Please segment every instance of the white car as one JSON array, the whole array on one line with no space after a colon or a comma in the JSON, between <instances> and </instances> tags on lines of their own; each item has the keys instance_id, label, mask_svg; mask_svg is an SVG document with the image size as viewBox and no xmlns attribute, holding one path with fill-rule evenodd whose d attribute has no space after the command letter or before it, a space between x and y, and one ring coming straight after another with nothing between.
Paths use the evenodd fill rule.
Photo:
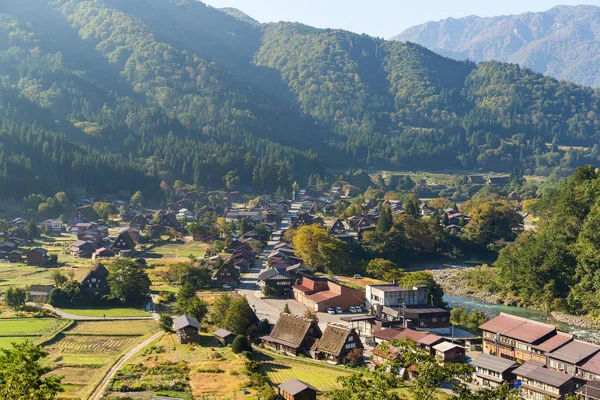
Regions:
<instances>
[{"instance_id":1,"label":"white car","mask_svg":"<svg viewBox=\"0 0 600 400\"><path fill-rule=\"evenodd\" d=\"M358 305L359 306L354 306L355 309L357 313L363 312L363 310L362 306Z\"/></svg>"},{"instance_id":2,"label":"white car","mask_svg":"<svg viewBox=\"0 0 600 400\"><path fill-rule=\"evenodd\" d=\"M350 306L349 309L350 313L356 313L358 312L354 306Z\"/></svg>"},{"instance_id":3,"label":"white car","mask_svg":"<svg viewBox=\"0 0 600 400\"><path fill-rule=\"evenodd\" d=\"M332 315L336 313L333 308L327 308L327 310L326 310L328 314L332 314Z\"/></svg>"},{"instance_id":4,"label":"white car","mask_svg":"<svg viewBox=\"0 0 600 400\"><path fill-rule=\"evenodd\" d=\"M362 276L359 274L354 274L353 277L355 279L362 279Z\"/></svg>"},{"instance_id":5,"label":"white car","mask_svg":"<svg viewBox=\"0 0 600 400\"><path fill-rule=\"evenodd\" d=\"M341 307L336 307L335 310L335 312L339 314L343 313L343 311Z\"/></svg>"}]
</instances>

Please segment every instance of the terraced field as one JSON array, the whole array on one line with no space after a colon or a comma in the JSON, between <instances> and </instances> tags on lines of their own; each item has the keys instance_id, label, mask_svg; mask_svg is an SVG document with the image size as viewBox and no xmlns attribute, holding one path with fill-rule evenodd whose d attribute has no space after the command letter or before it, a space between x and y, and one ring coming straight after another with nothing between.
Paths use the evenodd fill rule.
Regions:
<instances>
[{"instance_id":1,"label":"terraced field","mask_svg":"<svg viewBox=\"0 0 600 400\"><path fill-rule=\"evenodd\" d=\"M49 337L67 326L72 322L67 320L52 318L6 318L0 320L0 348L9 348L13 342L18 343L28 339L34 342L38 342Z\"/></svg>"},{"instance_id":2,"label":"terraced field","mask_svg":"<svg viewBox=\"0 0 600 400\"><path fill-rule=\"evenodd\" d=\"M64 375L63 381L66 391L59 396L63 398L78 398L87 399L104 375L121 355L149 335L159 329L155 320L140 320L138 321L95 321L77 322L70 328L60 333L51 341L45 344L44 348L50 353L48 359L53 369L52 374Z\"/></svg>"}]
</instances>

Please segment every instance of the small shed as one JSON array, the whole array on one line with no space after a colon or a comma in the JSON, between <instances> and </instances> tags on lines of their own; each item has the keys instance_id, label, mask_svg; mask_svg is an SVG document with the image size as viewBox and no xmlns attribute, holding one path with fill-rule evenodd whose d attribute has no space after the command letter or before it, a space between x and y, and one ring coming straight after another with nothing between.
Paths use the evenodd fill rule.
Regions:
<instances>
[{"instance_id":1,"label":"small shed","mask_svg":"<svg viewBox=\"0 0 600 400\"><path fill-rule=\"evenodd\" d=\"M448 342L442 342L432 347L435 351L437 357L441 359L444 362L465 362L465 348L457 344Z\"/></svg>"},{"instance_id":2,"label":"small shed","mask_svg":"<svg viewBox=\"0 0 600 400\"><path fill-rule=\"evenodd\" d=\"M29 250L26 254L27 264L30 265L43 265L48 261L47 250L42 248L36 248Z\"/></svg>"},{"instance_id":3,"label":"small shed","mask_svg":"<svg viewBox=\"0 0 600 400\"><path fill-rule=\"evenodd\" d=\"M32 285L27 289L29 301L37 301L38 299L44 302L47 302L51 291L54 289L54 285Z\"/></svg>"},{"instance_id":4,"label":"small shed","mask_svg":"<svg viewBox=\"0 0 600 400\"><path fill-rule=\"evenodd\" d=\"M199 333L200 325L197 319L193 317L184 315L177 317L174 321L174 329L176 330L177 338L180 344L195 343L199 342Z\"/></svg>"},{"instance_id":5,"label":"small shed","mask_svg":"<svg viewBox=\"0 0 600 400\"><path fill-rule=\"evenodd\" d=\"M316 400L318 390L314 387L305 382L293 378L279 385L278 386L278 393L282 396L287 400Z\"/></svg>"},{"instance_id":6,"label":"small shed","mask_svg":"<svg viewBox=\"0 0 600 400\"><path fill-rule=\"evenodd\" d=\"M217 340L218 341L224 346L226 346L233 343L234 340L237 335L227 330L223 329L218 329L218 330L214 332L214 335Z\"/></svg>"}]
</instances>

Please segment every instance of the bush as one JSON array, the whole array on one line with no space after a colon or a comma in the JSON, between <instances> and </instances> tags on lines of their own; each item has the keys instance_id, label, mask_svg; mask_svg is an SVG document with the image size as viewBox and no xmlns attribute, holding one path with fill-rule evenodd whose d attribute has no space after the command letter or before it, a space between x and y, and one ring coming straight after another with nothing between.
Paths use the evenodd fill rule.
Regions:
<instances>
[{"instance_id":1,"label":"bush","mask_svg":"<svg viewBox=\"0 0 600 400\"><path fill-rule=\"evenodd\" d=\"M240 335L238 335L234 340L232 344L232 352L235 354L239 354L245 351L252 352L252 348L246 336Z\"/></svg>"}]
</instances>

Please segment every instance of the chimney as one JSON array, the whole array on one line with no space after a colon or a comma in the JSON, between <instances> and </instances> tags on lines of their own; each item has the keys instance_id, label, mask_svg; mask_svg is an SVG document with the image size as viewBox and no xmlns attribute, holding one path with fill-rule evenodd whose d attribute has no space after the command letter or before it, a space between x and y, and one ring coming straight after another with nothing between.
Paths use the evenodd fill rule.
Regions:
<instances>
[{"instance_id":1,"label":"chimney","mask_svg":"<svg viewBox=\"0 0 600 400\"><path fill-rule=\"evenodd\" d=\"M394 284L392 285L397 285L397 279L394 278L392 282Z\"/></svg>"}]
</instances>

